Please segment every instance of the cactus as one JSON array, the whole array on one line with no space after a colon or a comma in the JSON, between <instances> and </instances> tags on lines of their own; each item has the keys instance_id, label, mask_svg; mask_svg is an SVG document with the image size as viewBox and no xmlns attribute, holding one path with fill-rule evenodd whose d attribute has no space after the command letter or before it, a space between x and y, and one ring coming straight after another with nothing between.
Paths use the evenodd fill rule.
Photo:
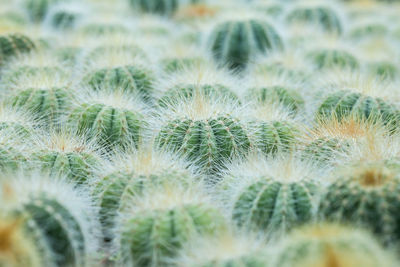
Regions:
<instances>
[{"instance_id":1,"label":"cactus","mask_svg":"<svg viewBox=\"0 0 400 267\"><path fill-rule=\"evenodd\" d=\"M160 15L169 16L173 14L182 4L182 0L150 0L146 1L136 0L130 0L131 7L142 12L159 14ZM188 3L196 3L202 1L200 0L189 0Z\"/></svg>"},{"instance_id":2,"label":"cactus","mask_svg":"<svg viewBox=\"0 0 400 267\"><path fill-rule=\"evenodd\" d=\"M393 256L382 248L368 233L358 229L350 228L338 225L326 224L312 225L305 226L295 231L282 241L275 258L272 262L271 266L282 267L294 267L317 266L325 267L332 266L350 267L355 266L366 266L370 267L377 266L395 266L398 264Z\"/></svg>"},{"instance_id":3,"label":"cactus","mask_svg":"<svg viewBox=\"0 0 400 267\"><path fill-rule=\"evenodd\" d=\"M375 23L370 23L368 24L359 26L351 30L350 35L350 36L356 40L367 37L382 37L386 34L388 33L388 29L386 25L385 24Z\"/></svg>"},{"instance_id":4,"label":"cactus","mask_svg":"<svg viewBox=\"0 0 400 267\"><path fill-rule=\"evenodd\" d=\"M4 176L1 183L2 195L2 209L11 214L25 217L24 226L26 229L26 236L33 240L35 246L39 251L42 262L47 266L87 266L93 263L93 254L97 248L96 239L96 230L97 226L95 214L87 197L82 193L76 193L71 186L71 185L60 180L56 181L54 179L43 174L36 175L27 173L10 177Z\"/></svg>"},{"instance_id":5,"label":"cactus","mask_svg":"<svg viewBox=\"0 0 400 267\"><path fill-rule=\"evenodd\" d=\"M364 120L374 122L376 121L381 122L387 126L390 131L396 130L396 126L400 117L399 109L394 105L385 101L381 98L377 97L373 97L356 92L354 92L347 90L339 90L328 95L319 107L316 115L325 118L334 116L339 122L345 118L352 117L360 120Z\"/></svg>"},{"instance_id":6,"label":"cactus","mask_svg":"<svg viewBox=\"0 0 400 267\"><path fill-rule=\"evenodd\" d=\"M144 109L140 102L127 95L118 92L110 93L89 95L87 99L77 104L68 117L68 122L72 127L77 128L79 134L87 134L88 139L96 139L100 146L110 150L117 149L125 149L129 146L137 146L145 127L144 117Z\"/></svg>"},{"instance_id":7,"label":"cactus","mask_svg":"<svg viewBox=\"0 0 400 267\"><path fill-rule=\"evenodd\" d=\"M36 132L35 128L37 127L37 123L32 116L25 111L20 109L14 108L2 103L0 106L0 132L4 131L10 136L15 137L16 140L29 142L35 133Z\"/></svg>"},{"instance_id":8,"label":"cactus","mask_svg":"<svg viewBox=\"0 0 400 267\"><path fill-rule=\"evenodd\" d=\"M286 20L289 24L304 24L316 27L316 28L320 27L324 31L331 33L341 34L343 30L342 27L341 22L334 10L328 7L324 6L311 6L309 7L298 7L294 9L287 15Z\"/></svg>"},{"instance_id":9,"label":"cactus","mask_svg":"<svg viewBox=\"0 0 400 267\"><path fill-rule=\"evenodd\" d=\"M103 35L116 34L127 34L130 32L129 31L126 26L120 24L114 23L116 24L110 23L91 23L86 25L81 28L81 32L86 35L99 36Z\"/></svg>"},{"instance_id":10,"label":"cactus","mask_svg":"<svg viewBox=\"0 0 400 267\"><path fill-rule=\"evenodd\" d=\"M257 56L269 53L283 48L283 43L279 35L273 27L266 22L252 19L251 20L237 21L228 21L217 25L214 29L209 41L212 54L215 60L218 64L225 65L232 69L242 69Z\"/></svg>"},{"instance_id":11,"label":"cactus","mask_svg":"<svg viewBox=\"0 0 400 267\"><path fill-rule=\"evenodd\" d=\"M25 7L28 12L30 19L35 22L41 22L45 17L50 7L58 2L60 2L60 0L24 0Z\"/></svg>"},{"instance_id":12,"label":"cactus","mask_svg":"<svg viewBox=\"0 0 400 267\"><path fill-rule=\"evenodd\" d=\"M35 45L31 39L24 35L20 34L7 34L9 35L4 35L0 36L0 66L4 65L11 57L17 56L22 54L27 53L35 49Z\"/></svg>"},{"instance_id":13,"label":"cactus","mask_svg":"<svg viewBox=\"0 0 400 267\"><path fill-rule=\"evenodd\" d=\"M338 173L334 181L328 188L320 204L320 215L329 220L337 220L354 223L367 227L373 231L386 243L388 243L399 240L400 236L399 220L396 216L398 204L397 200L398 190L398 186L400 179L397 174L399 166L397 161L388 162L381 160L382 161L359 162Z\"/></svg>"},{"instance_id":14,"label":"cactus","mask_svg":"<svg viewBox=\"0 0 400 267\"><path fill-rule=\"evenodd\" d=\"M341 69L346 69L355 70L359 68L359 63L357 59L353 55L348 52L344 50L336 49L318 49L310 52L306 55L309 61L311 62L315 69L320 70L326 70L338 68Z\"/></svg>"},{"instance_id":15,"label":"cactus","mask_svg":"<svg viewBox=\"0 0 400 267\"><path fill-rule=\"evenodd\" d=\"M112 229L114 228L115 218L120 207L126 197L134 195L142 195L147 190L157 188L169 184L175 184L188 185L193 182L193 175L189 170L185 168L186 164L182 163L175 155L155 150L147 147L143 148L141 147L138 151L121 156L116 158L111 170L103 171L105 173L95 184L93 193L98 202L100 209L100 216L104 235L106 240L112 239Z\"/></svg>"},{"instance_id":16,"label":"cactus","mask_svg":"<svg viewBox=\"0 0 400 267\"><path fill-rule=\"evenodd\" d=\"M315 179L316 172L312 165L289 156L271 161L250 158L247 162L230 166L228 175L224 177L221 185L222 193L225 199L224 201L228 203L230 216L239 227L249 230L264 230L269 233L276 234L290 229L297 225L311 221L315 216L315 206L316 194L320 186L319 182Z\"/></svg>"},{"instance_id":17,"label":"cactus","mask_svg":"<svg viewBox=\"0 0 400 267\"><path fill-rule=\"evenodd\" d=\"M390 62L380 61L382 62L371 62L367 67L368 71L373 75L378 77L382 79L395 80L396 80L400 72L399 71L398 67L394 64Z\"/></svg>"},{"instance_id":18,"label":"cactus","mask_svg":"<svg viewBox=\"0 0 400 267\"><path fill-rule=\"evenodd\" d=\"M161 62L163 68L166 73L172 73L179 72L197 65L205 63L202 57L182 57L180 58L164 58Z\"/></svg>"},{"instance_id":19,"label":"cactus","mask_svg":"<svg viewBox=\"0 0 400 267\"><path fill-rule=\"evenodd\" d=\"M119 264L126 266L169 266L169 262L187 242L197 235L212 235L225 228L225 221L219 210L206 200L198 193L192 190L184 189L174 186L174 188L167 188L153 192L132 200L131 207L125 210L120 229L119 251L121 252Z\"/></svg>"},{"instance_id":20,"label":"cactus","mask_svg":"<svg viewBox=\"0 0 400 267\"><path fill-rule=\"evenodd\" d=\"M107 69L100 69L95 71L87 76L86 80L90 87L94 90L100 90L103 88L107 88L113 90L122 90L128 93L136 93L140 94L144 101L147 102L151 101L152 96L154 79L151 74L147 71L137 67L133 66L126 66L122 67L118 67Z\"/></svg>"}]
</instances>

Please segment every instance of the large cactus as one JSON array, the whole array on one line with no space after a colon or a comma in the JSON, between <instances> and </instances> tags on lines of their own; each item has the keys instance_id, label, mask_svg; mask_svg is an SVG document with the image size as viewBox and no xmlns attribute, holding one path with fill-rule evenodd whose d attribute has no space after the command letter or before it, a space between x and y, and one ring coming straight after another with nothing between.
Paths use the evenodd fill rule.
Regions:
<instances>
[{"instance_id":1,"label":"large cactus","mask_svg":"<svg viewBox=\"0 0 400 267\"><path fill-rule=\"evenodd\" d=\"M214 29L209 41L212 54L215 60L218 64L225 65L233 69L242 69L257 56L269 53L283 48L283 43L279 35L273 27L264 21L254 20L244 20L242 21L228 21L217 25Z\"/></svg>"},{"instance_id":2,"label":"large cactus","mask_svg":"<svg viewBox=\"0 0 400 267\"><path fill-rule=\"evenodd\" d=\"M4 35L0 36L0 66L4 65L11 57L20 55L24 53L27 53L35 49L35 45L31 39L24 35L18 34L7 34L9 35Z\"/></svg>"},{"instance_id":3,"label":"large cactus","mask_svg":"<svg viewBox=\"0 0 400 267\"><path fill-rule=\"evenodd\" d=\"M325 267L332 266L350 267L355 266L364 266L368 267L381 266L395 266L398 264L392 255L386 251L366 232L356 229L333 224L321 224L317 225L305 226L292 233L282 241L274 260L271 262L271 266L282 267L294 267L317 266Z\"/></svg>"}]
</instances>

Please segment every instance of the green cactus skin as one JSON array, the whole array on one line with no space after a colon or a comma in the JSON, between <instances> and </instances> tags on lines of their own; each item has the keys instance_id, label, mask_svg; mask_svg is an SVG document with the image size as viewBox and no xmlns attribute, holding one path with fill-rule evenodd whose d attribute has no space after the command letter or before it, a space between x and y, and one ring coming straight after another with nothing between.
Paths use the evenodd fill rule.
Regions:
<instances>
[{"instance_id":1,"label":"green cactus skin","mask_svg":"<svg viewBox=\"0 0 400 267\"><path fill-rule=\"evenodd\" d=\"M297 225L310 221L313 217L313 203L318 186L317 182L311 180L307 180L288 182L284 182L266 177L259 177L261 178L244 188L233 202L232 217L239 227L243 227L252 230L276 230L280 229L287 230Z\"/></svg>"},{"instance_id":2,"label":"green cactus skin","mask_svg":"<svg viewBox=\"0 0 400 267\"><path fill-rule=\"evenodd\" d=\"M220 212L207 204L184 204L175 208L156 210L148 210L132 216L130 218L123 227L120 244L122 255L122 266L140 266L144 267L151 266L169 266L168 262L182 247L187 242L193 237L198 234L203 235L214 234L224 227L224 219L221 215Z\"/></svg>"},{"instance_id":3,"label":"green cactus skin","mask_svg":"<svg viewBox=\"0 0 400 267\"><path fill-rule=\"evenodd\" d=\"M58 2L60 2L60 0L25 0L25 6L31 20L35 22L41 22L45 17L50 7L51 6Z\"/></svg>"},{"instance_id":4,"label":"green cactus skin","mask_svg":"<svg viewBox=\"0 0 400 267\"><path fill-rule=\"evenodd\" d=\"M65 89L60 88L42 89L37 89L31 88L19 92L16 96L12 97L11 102L12 106L25 109L32 113L35 118L44 122L48 127L59 124L62 116L66 114L68 110L72 103L72 97L69 92Z\"/></svg>"},{"instance_id":5,"label":"green cactus skin","mask_svg":"<svg viewBox=\"0 0 400 267\"><path fill-rule=\"evenodd\" d=\"M50 174L56 177L64 176L69 180L77 184L82 184L94 177L94 172L99 165L99 159L89 153L73 152L44 151L39 151L34 153L30 158L32 161L41 166L44 171L49 171Z\"/></svg>"},{"instance_id":6,"label":"green cactus skin","mask_svg":"<svg viewBox=\"0 0 400 267\"><path fill-rule=\"evenodd\" d=\"M119 24L103 23L91 23L93 24L88 24L84 26L81 30L83 34L89 35L96 36L121 33L119 34L129 34L129 30L123 25Z\"/></svg>"},{"instance_id":7,"label":"green cactus skin","mask_svg":"<svg viewBox=\"0 0 400 267\"><path fill-rule=\"evenodd\" d=\"M20 170L23 165L27 163L27 160L23 153L17 149L7 145L2 144L1 146L0 144L0 170L4 172L15 171Z\"/></svg>"},{"instance_id":8,"label":"green cactus skin","mask_svg":"<svg viewBox=\"0 0 400 267\"><path fill-rule=\"evenodd\" d=\"M51 15L50 22L53 27L57 29L61 29L65 30L68 29L72 29L74 26L80 15L75 13L71 13L71 11L60 10Z\"/></svg>"},{"instance_id":9,"label":"green cactus skin","mask_svg":"<svg viewBox=\"0 0 400 267\"><path fill-rule=\"evenodd\" d=\"M350 36L356 40L360 40L361 38L370 37L381 37L388 33L388 29L387 28L384 24L373 23L371 24L364 25L353 29L350 33Z\"/></svg>"},{"instance_id":10,"label":"green cactus skin","mask_svg":"<svg viewBox=\"0 0 400 267\"><path fill-rule=\"evenodd\" d=\"M189 118L178 119L167 122L162 128L158 135L156 142L162 149L164 147L175 152L181 153L187 157L187 159L197 165L205 174L213 174L218 173L218 169L223 167L224 163L237 156L245 156L251 146L247 131L241 122L229 116L221 116L202 120L193 120Z\"/></svg>"},{"instance_id":11,"label":"green cactus skin","mask_svg":"<svg viewBox=\"0 0 400 267\"><path fill-rule=\"evenodd\" d=\"M20 55L24 53L27 53L35 49L35 45L32 40L25 36L20 34L8 34L10 35L6 35L0 36L0 66L5 64L11 57Z\"/></svg>"},{"instance_id":12,"label":"green cactus skin","mask_svg":"<svg viewBox=\"0 0 400 267\"><path fill-rule=\"evenodd\" d=\"M354 228L348 228L343 226L326 224L318 225L306 226L291 233L282 243L271 266L282 267L330 266L366 266L370 267L379 266L396 266L395 261L391 262L391 255L384 250L368 233Z\"/></svg>"},{"instance_id":13,"label":"green cactus skin","mask_svg":"<svg viewBox=\"0 0 400 267\"><path fill-rule=\"evenodd\" d=\"M304 101L301 95L294 90L286 88L282 86L273 86L269 87L249 88L246 98L249 100L255 100L259 103L279 103L291 110L292 112L296 113L304 108Z\"/></svg>"},{"instance_id":14,"label":"green cactus skin","mask_svg":"<svg viewBox=\"0 0 400 267\"><path fill-rule=\"evenodd\" d=\"M91 104L85 103L73 110L68 119L69 124L77 126L80 133L87 134L89 138L94 138L98 141L99 145L107 149L120 148L124 149L132 145L137 146L141 136L144 127L144 123L142 119L142 115L126 109L121 108L117 108L103 104L95 103Z\"/></svg>"},{"instance_id":15,"label":"green cactus skin","mask_svg":"<svg viewBox=\"0 0 400 267\"><path fill-rule=\"evenodd\" d=\"M286 18L287 21L291 24L295 24L304 23L309 25L321 27L325 31L330 33L334 33L341 34L343 30L342 31L342 26L339 18L335 12L331 8L322 6L315 7L303 7L297 8L290 12Z\"/></svg>"},{"instance_id":16,"label":"green cactus skin","mask_svg":"<svg viewBox=\"0 0 400 267\"><path fill-rule=\"evenodd\" d=\"M339 138L325 138L321 137L323 138L318 138L305 146L303 153L304 158L308 158L320 163L325 164L331 160L335 158L335 154L346 152L348 147L348 143L344 140L340 140Z\"/></svg>"},{"instance_id":17,"label":"green cactus skin","mask_svg":"<svg viewBox=\"0 0 400 267\"><path fill-rule=\"evenodd\" d=\"M327 117L334 116L339 122L343 119L350 116L363 120L369 120L373 122L378 120L384 123L390 131L395 131L400 119L400 113L396 106L386 102L380 98L375 98L358 93L344 90L340 90L327 96L318 109L317 114L322 117Z\"/></svg>"},{"instance_id":18,"label":"green cactus skin","mask_svg":"<svg viewBox=\"0 0 400 267\"><path fill-rule=\"evenodd\" d=\"M160 14L158 15L168 16L172 15L179 7L181 5L180 0L130 0L130 3L133 9L138 10L142 12ZM190 0L187 2L192 3L197 3L202 1L200 0Z\"/></svg>"},{"instance_id":19,"label":"green cactus skin","mask_svg":"<svg viewBox=\"0 0 400 267\"><path fill-rule=\"evenodd\" d=\"M368 68L369 73L382 79L394 80L398 78L399 76L399 70L396 65L389 62L375 62L368 64L367 68Z\"/></svg>"},{"instance_id":20,"label":"green cactus skin","mask_svg":"<svg viewBox=\"0 0 400 267\"><path fill-rule=\"evenodd\" d=\"M191 67L199 65L205 63L203 59L199 57L187 57L183 58L166 58L162 60L161 61L161 65L162 65L165 72L169 74L174 73L188 69L192 68Z\"/></svg>"},{"instance_id":21,"label":"green cactus skin","mask_svg":"<svg viewBox=\"0 0 400 267\"><path fill-rule=\"evenodd\" d=\"M216 26L210 38L210 43L211 51L216 62L222 65L226 65L232 69L243 69L256 56L262 54L266 54L272 51L283 49L283 43L279 35L271 25L262 21L254 20L248 20L246 21L227 21Z\"/></svg>"},{"instance_id":22,"label":"green cactus skin","mask_svg":"<svg viewBox=\"0 0 400 267\"><path fill-rule=\"evenodd\" d=\"M340 175L328 188L320 203L320 215L329 220L339 220L343 222L355 223L369 228L386 243L400 240L400 220L397 215L399 212L399 188L400 178L397 174L399 164L383 162L372 162L368 163L355 165L348 174Z\"/></svg>"},{"instance_id":23,"label":"green cactus skin","mask_svg":"<svg viewBox=\"0 0 400 267\"><path fill-rule=\"evenodd\" d=\"M100 90L103 88L114 90L122 90L128 93L138 93L142 98L145 102L149 102L152 98L153 87L154 79L149 72L134 66L125 66L123 67L119 67L108 69L102 69L95 71L87 76L86 79L87 82L93 90Z\"/></svg>"},{"instance_id":24,"label":"green cactus skin","mask_svg":"<svg viewBox=\"0 0 400 267\"><path fill-rule=\"evenodd\" d=\"M296 144L298 132L297 128L289 122L281 121L254 121L249 124L249 128L253 130L252 135L254 138L254 142L256 146L264 155L268 155L275 154L279 152L290 151L294 146Z\"/></svg>"},{"instance_id":25,"label":"green cactus skin","mask_svg":"<svg viewBox=\"0 0 400 267\"><path fill-rule=\"evenodd\" d=\"M337 50L321 49L310 52L306 55L308 59L313 65L317 70L326 70L338 68L341 69L348 69L355 70L359 68L359 62L354 56L347 52L343 50Z\"/></svg>"},{"instance_id":26,"label":"green cactus skin","mask_svg":"<svg viewBox=\"0 0 400 267\"><path fill-rule=\"evenodd\" d=\"M177 103L180 101L184 101L191 100L198 95L203 97L219 99L229 99L238 103L240 103L239 98L235 93L225 86L217 84L213 85L206 84L202 85L188 84L187 85L181 84L183 85L178 85L166 91L162 97L158 100L160 107L166 107Z\"/></svg>"},{"instance_id":27,"label":"green cactus skin","mask_svg":"<svg viewBox=\"0 0 400 267\"><path fill-rule=\"evenodd\" d=\"M26 224L27 232L39 247L43 248L42 252L48 266L85 266L86 250L85 237L77 220L64 205L55 199L42 193L31 197L31 201L23 206L19 212L28 218Z\"/></svg>"}]
</instances>

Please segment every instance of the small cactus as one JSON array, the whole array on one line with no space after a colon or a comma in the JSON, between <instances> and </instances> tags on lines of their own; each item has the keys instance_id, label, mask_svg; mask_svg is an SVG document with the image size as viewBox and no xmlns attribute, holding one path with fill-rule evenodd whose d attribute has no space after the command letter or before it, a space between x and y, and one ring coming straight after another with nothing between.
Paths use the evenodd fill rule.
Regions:
<instances>
[{"instance_id":1,"label":"small cactus","mask_svg":"<svg viewBox=\"0 0 400 267\"><path fill-rule=\"evenodd\" d=\"M278 251L275 258L272 262L271 266L282 267L298 267L315 266L322 267L339 266L343 267L364 266L368 267L381 266L395 266L398 264L392 255L383 249L368 233L358 229L350 228L338 225L326 224L308 225L296 230L288 236L280 243Z\"/></svg>"},{"instance_id":2,"label":"small cactus","mask_svg":"<svg viewBox=\"0 0 400 267\"><path fill-rule=\"evenodd\" d=\"M359 63L356 57L355 57L350 53L344 50L338 49L317 49L308 53L306 56L311 63L315 69L319 70L342 69L346 69L355 70L359 68Z\"/></svg>"},{"instance_id":3,"label":"small cactus","mask_svg":"<svg viewBox=\"0 0 400 267\"><path fill-rule=\"evenodd\" d=\"M150 0L146 1L136 0L130 0L131 7L142 12L159 14L160 15L169 16L171 15L182 5L181 0ZM202 1L200 0L189 0L188 3L196 3Z\"/></svg>"},{"instance_id":4,"label":"small cactus","mask_svg":"<svg viewBox=\"0 0 400 267\"><path fill-rule=\"evenodd\" d=\"M28 12L30 19L35 22L41 22L45 17L50 7L60 1L61 0L24 0L24 4L26 9Z\"/></svg>"},{"instance_id":5,"label":"small cactus","mask_svg":"<svg viewBox=\"0 0 400 267\"><path fill-rule=\"evenodd\" d=\"M178 186L160 189L156 192L148 192L146 195L132 200L131 207L123 211L123 215L122 224L119 229L120 233L119 249L120 253L120 265L128 266L170 266L171 257L176 256L179 250L188 242L197 235L212 235L225 228L225 221L219 210L201 196L197 189L183 189Z\"/></svg>"},{"instance_id":6,"label":"small cactus","mask_svg":"<svg viewBox=\"0 0 400 267\"><path fill-rule=\"evenodd\" d=\"M306 6L300 7L295 8L286 16L286 20L291 24L304 24L312 26L316 28L320 27L324 31L331 33L341 34L343 30L342 27L341 22L338 16L335 11L331 8L326 6Z\"/></svg>"},{"instance_id":7,"label":"small cactus","mask_svg":"<svg viewBox=\"0 0 400 267\"><path fill-rule=\"evenodd\" d=\"M35 45L32 40L28 37L24 35L18 34L7 34L9 35L4 35L0 36L0 66L1 66L8 62L8 60L12 57L21 55L25 53L29 53L31 51L35 49Z\"/></svg>"},{"instance_id":8,"label":"small cactus","mask_svg":"<svg viewBox=\"0 0 400 267\"><path fill-rule=\"evenodd\" d=\"M372 62L368 64L367 68L368 72L377 77L382 79L395 80L396 80L399 75L400 72L398 67L394 64L390 62L382 61L378 61L380 62Z\"/></svg>"},{"instance_id":9,"label":"small cactus","mask_svg":"<svg viewBox=\"0 0 400 267\"><path fill-rule=\"evenodd\" d=\"M257 56L270 53L270 52L283 49L283 43L281 38L274 28L266 22L252 19L248 20L238 21L227 21L217 25L214 29L209 40L211 52L216 62L221 65L226 65L232 69L242 69Z\"/></svg>"}]
</instances>

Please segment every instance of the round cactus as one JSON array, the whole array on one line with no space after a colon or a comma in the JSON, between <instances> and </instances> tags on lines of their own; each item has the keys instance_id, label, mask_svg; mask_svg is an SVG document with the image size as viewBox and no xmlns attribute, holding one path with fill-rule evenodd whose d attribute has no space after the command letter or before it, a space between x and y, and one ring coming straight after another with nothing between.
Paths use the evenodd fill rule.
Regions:
<instances>
[{"instance_id":1,"label":"round cactus","mask_svg":"<svg viewBox=\"0 0 400 267\"><path fill-rule=\"evenodd\" d=\"M398 76L400 72L399 71L398 67L394 64L390 62L386 62L382 61L384 62L373 62L369 64L368 64L367 68L369 72L372 75L376 76L383 79L393 80L397 79Z\"/></svg>"},{"instance_id":2,"label":"round cactus","mask_svg":"<svg viewBox=\"0 0 400 267\"><path fill-rule=\"evenodd\" d=\"M163 68L166 73L173 73L184 70L197 65L204 63L203 59L199 57L185 57L183 58L164 58L161 62Z\"/></svg>"},{"instance_id":3,"label":"round cactus","mask_svg":"<svg viewBox=\"0 0 400 267\"><path fill-rule=\"evenodd\" d=\"M60 2L60 0L24 0L25 3L24 3L29 15L31 20L35 22L39 22L43 20L47 14L48 11L50 7L58 2Z\"/></svg>"},{"instance_id":4,"label":"round cactus","mask_svg":"<svg viewBox=\"0 0 400 267\"><path fill-rule=\"evenodd\" d=\"M4 104L0 104L0 132L6 131L6 135L14 137L22 143L25 142L29 142L37 130L34 129L38 126L34 118L24 110L19 109L11 107Z\"/></svg>"},{"instance_id":5,"label":"round cactus","mask_svg":"<svg viewBox=\"0 0 400 267\"><path fill-rule=\"evenodd\" d=\"M385 242L399 241L400 237L399 219L396 215L397 213L399 188L400 178L397 174L399 167L399 163L394 162L376 161L374 162L360 163L349 166L347 170L340 173L335 177L335 181L327 188L327 192L322 199L320 205L320 212L323 217L329 220L337 220L354 223L370 228L375 233Z\"/></svg>"},{"instance_id":6,"label":"round cactus","mask_svg":"<svg viewBox=\"0 0 400 267\"><path fill-rule=\"evenodd\" d=\"M224 197L230 208L230 213L232 218L238 226L250 230L265 230L269 233L278 234L300 224L310 221L315 217L315 196L319 188L319 184L315 176L316 172L312 166L306 162L286 157L269 162L252 158L243 164L234 165L229 168L229 173L223 180L221 186Z\"/></svg>"},{"instance_id":7,"label":"round cactus","mask_svg":"<svg viewBox=\"0 0 400 267\"><path fill-rule=\"evenodd\" d=\"M159 14L160 15L168 16L173 14L182 4L180 0L151 0L147 1L135 0L130 0L131 7L142 12ZM189 0L188 3L196 3L202 1L200 0Z\"/></svg>"},{"instance_id":8,"label":"round cactus","mask_svg":"<svg viewBox=\"0 0 400 267\"><path fill-rule=\"evenodd\" d=\"M144 110L140 102L136 101L127 95L116 92L111 94L99 94L90 96L75 107L70 114L68 118L68 122L72 127L76 127L80 134L86 134L89 139L96 139L101 147L111 150L116 148L125 149L131 146L137 146L144 130L145 124L143 114Z\"/></svg>"},{"instance_id":9,"label":"round cactus","mask_svg":"<svg viewBox=\"0 0 400 267\"><path fill-rule=\"evenodd\" d=\"M394 105L386 102L380 98L376 98L347 90L340 90L330 94L325 99L319 107L316 115L322 118L331 117L335 117L339 121L349 117L353 117L361 120L365 120L373 122L379 121L388 126L391 131L396 129L397 122L400 118L399 109Z\"/></svg>"},{"instance_id":10,"label":"round cactus","mask_svg":"<svg viewBox=\"0 0 400 267\"><path fill-rule=\"evenodd\" d=\"M317 28L319 27L326 32L340 34L342 33L342 27L341 22L335 11L328 7L322 6L312 6L308 7L299 7L294 9L287 15L286 20L291 24L304 24L316 27Z\"/></svg>"},{"instance_id":11,"label":"round cactus","mask_svg":"<svg viewBox=\"0 0 400 267\"><path fill-rule=\"evenodd\" d=\"M228 21L218 25L214 29L209 41L212 54L216 62L222 65L226 65L232 69L244 69L248 63L255 59L256 56L268 53L277 50L281 50L283 47L283 43L280 37L274 28L267 23L257 20L247 20L243 21Z\"/></svg>"},{"instance_id":12,"label":"round cactus","mask_svg":"<svg viewBox=\"0 0 400 267\"><path fill-rule=\"evenodd\" d=\"M2 209L6 209L6 212L26 218L23 225L26 230L26 236L33 240L35 246L39 251L42 262L47 266L86 266L93 263L93 254L97 248L96 239L96 230L97 226L95 214L87 196L76 193L70 185L60 180L56 181L54 179L43 174L19 176L14 174L13 177L3 177L2 182L0 187L3 191L2 198Z\"/></svg>"},{"instance_id":13,"label":"round cactus","mask_svg":"<svg viewBox=\"0 0 400 267\"><path fill-rule=\"evenodd\" d=\"M6 35L0 36L0 66L5 64L11 57L20 55L24 53L27 53L35 49L35 45L31 39L26 36L19 34L8 34L10 35Z\"/></svg>"},{"instance_id":14,"label":"round cactus","mask_svg":"<svg viewBox=\"0 0 400 267\"><path fill-rule=\"evenodd\" d=\"M107 69L103 69L97 70L87 76L86 80L90 87L94 90L100 90L106 88L109 90L122 90L128 93L138 93L142 97L145 102L149 102L152 97L154 77L146 71L134 66L125 66L123 67L119 67Z\"/></svg>"},{"instance_id":15,"label":"round cactus","mask_svg":"<svg viewBox=\"0 0 400 267\"><path fill-rule=\"evenodd\" d=\"M357 59L353 55L348 52L343 50L331 49L318 49L310 52L306 55L308 59L317 70L326 70L338 68L341 69L349 69L354 70L359 68L359 63Z\"/></svg>"},{"instance_id":16,"label":"round cactus","mask_svg":"<svg viewBox=\"0 0 400 267\"><path fill-rule=\"evenodd\" d=\"M120 264L126 266L168 266L168 262L175 256L182 247L196 235L212 235L225 228L225 221L218 209L191 190L185 190L175 186L174 189L168 188L154 192L150 192L146 195L132 200L133 206L125 211L120 230L119 252L121 252L120 259Z\"/></svg>"},{"instance_id":17,"label":"round cactus","mask_svg":"<svg viewBox=\"0 0 400 267\"><path fill-rule=\"evenodd\" d=\"M295 113L296 113L304 108L304 101L302 97L299 93L294 90L286 88L282 86L272 86L270 87L263 87L251 88L248 90L247 97L250 101L254 99L259 103L263 104L266 103L279 103L286 107Z\"/></svg>"},{"instance_id":18,"label":"round cactus","mask_svg":"<svg viewBox=\"0 0 400 267\"><path fill-rule=\"evenodd\" d=\"M358 266L366 266L370 267L377 266L395 266L398 264L392 255L386 251L367 233L360 230L332 224L321 224L302 227L291 234L281 242L280 246L275 258L270 266L283 267L294 267L317 266L341 266L345 267Z\"/></svg>"},{"instance_id":19,"label":"round cactus","mask_svg":"<svg viewBox=\"0 0 400 267\"><path fill-rule=\"evenodd\" d=\"M355 40L360 40L361 38L370 37L381 37L388 33L388 29L386 25L384 24L374 23L370 23L368 24L359 26L351 30L350 35Z\"/></svg>"}]
</instances>

